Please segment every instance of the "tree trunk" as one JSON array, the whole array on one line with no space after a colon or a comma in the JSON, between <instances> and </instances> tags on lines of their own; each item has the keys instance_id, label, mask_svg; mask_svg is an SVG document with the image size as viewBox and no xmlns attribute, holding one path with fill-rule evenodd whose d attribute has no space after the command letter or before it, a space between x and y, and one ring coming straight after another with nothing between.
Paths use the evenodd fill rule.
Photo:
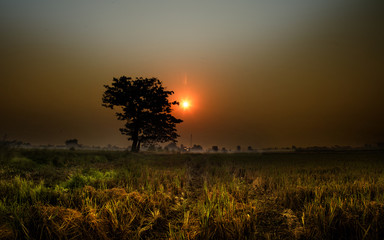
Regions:
<instances>
[{"instance_id":1,"label":"tree trunk","mask_svg":"<svg viewBox=\"0 0 384 240\"><path fill-rule=\"evenodd\" d=\"M139 133L138 129L135 129L134 133L133 131L132 140L133 140L132 145L131 152L137 152L139 151L139 147L138 144L139 146L138 135L138 131Z\"/></svg>"},{"instance_id":2,"label":"tree trunk","mask_svg":"<svg viewBox=\"0 0 384 240\"><path fill-rule=\"evenodd\" d=\"M131 152L138 152L137 146L138 142L137 139L133 139L131 150Z\"/></svg>"}]
</instances>

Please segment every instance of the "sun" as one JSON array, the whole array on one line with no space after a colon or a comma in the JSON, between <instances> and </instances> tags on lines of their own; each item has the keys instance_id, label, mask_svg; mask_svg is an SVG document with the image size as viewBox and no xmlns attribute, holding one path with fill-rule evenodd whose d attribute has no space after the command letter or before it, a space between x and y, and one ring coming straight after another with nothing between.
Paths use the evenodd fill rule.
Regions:
<instances>
[{"instance_id":1,"label":"sun","mask_svg":"<svg viewBox=\"0 0 384 240\"><path fill-rule=\"evenodd\" d=\"M182 108L185 110L189 108L190 108L190 105L189 101L185 100L184 99L181 103Z\"/></svg>"}]
</instances>

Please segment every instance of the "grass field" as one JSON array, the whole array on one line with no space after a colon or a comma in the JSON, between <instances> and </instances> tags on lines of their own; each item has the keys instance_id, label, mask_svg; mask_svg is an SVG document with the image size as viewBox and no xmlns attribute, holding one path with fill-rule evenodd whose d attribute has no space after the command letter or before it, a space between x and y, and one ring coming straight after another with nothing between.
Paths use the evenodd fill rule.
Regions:
<instances>
[{"instance_id":1,"label":"grass field","mask_svg":"<svg viewBox=\"0 0 384 240\"><path fill-rule=\"evenodd\" d=\"M8 150L1 150L0 199L0 239L230 239L382 239L384 235L384 153L376 152L256 154L134 154L123 152L64 151L42 150Z\"/></svg>"}]
</instances>

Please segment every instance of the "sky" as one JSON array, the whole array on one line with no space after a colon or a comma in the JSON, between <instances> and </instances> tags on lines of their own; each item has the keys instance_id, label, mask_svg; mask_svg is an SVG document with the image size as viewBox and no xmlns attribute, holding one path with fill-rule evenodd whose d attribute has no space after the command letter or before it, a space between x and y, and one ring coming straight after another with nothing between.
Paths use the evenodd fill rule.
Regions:
<instances>
[{"instance_id":1,"label":"sky","mask_svg":"<svg viewBox=\"0 0 384 240\"><path fill-rule=\"evenodd\" d=\"M34 144L63 144L68 139L77 138L81 144L103 146L110 144L125 147L131 145L118 130L124 123L117 120L113 111L100 105L105 84L111 84L113 77L158 77L167 89L176 92L171 98L176 100L189 99L191 106L187 111L175 106L174 115L184 120L178 127L179 143L189 146L191 133L193 144L201 144L206 148L216 145L234 150L236 146L260 148L264 147L358 145L369 143L384 142L384 28L382 28L384 4L379 1L330 0L316 1L243 0L179 1L163 0L123 1L71 0L63 1L41 0L1 0L0 6L0 135Z\"/></svg>"}]
</instances>

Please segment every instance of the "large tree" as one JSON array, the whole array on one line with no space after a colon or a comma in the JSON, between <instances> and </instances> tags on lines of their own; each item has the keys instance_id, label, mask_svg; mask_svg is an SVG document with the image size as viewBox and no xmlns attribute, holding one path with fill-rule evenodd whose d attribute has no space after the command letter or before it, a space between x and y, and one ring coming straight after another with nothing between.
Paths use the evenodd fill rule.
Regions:
<instances>
[{"instance_id":1,"label":"large tree","mask_svg":"<svg viewBox=\"0 0 384 240\"><path fill-rule=\"evenodd\" d=\"M111 85L103 85L106 89L102 98L103 106L113 109L117 109L116 115L119 120L126 121L125 127L120 129L121 133L129 136L128 140L132 140L132 146L131 151L138 152L142 143L149 143L175 141L179 136L176 132L176 124L183 121L171 115L173 105L180 104L176 101L170 102L167 98L175 92L168 91L162 86L162 82L156 78L139 78L133 79L129 77L123 76L118 79L114 77Z\"/></svg>"}]
</instances>

